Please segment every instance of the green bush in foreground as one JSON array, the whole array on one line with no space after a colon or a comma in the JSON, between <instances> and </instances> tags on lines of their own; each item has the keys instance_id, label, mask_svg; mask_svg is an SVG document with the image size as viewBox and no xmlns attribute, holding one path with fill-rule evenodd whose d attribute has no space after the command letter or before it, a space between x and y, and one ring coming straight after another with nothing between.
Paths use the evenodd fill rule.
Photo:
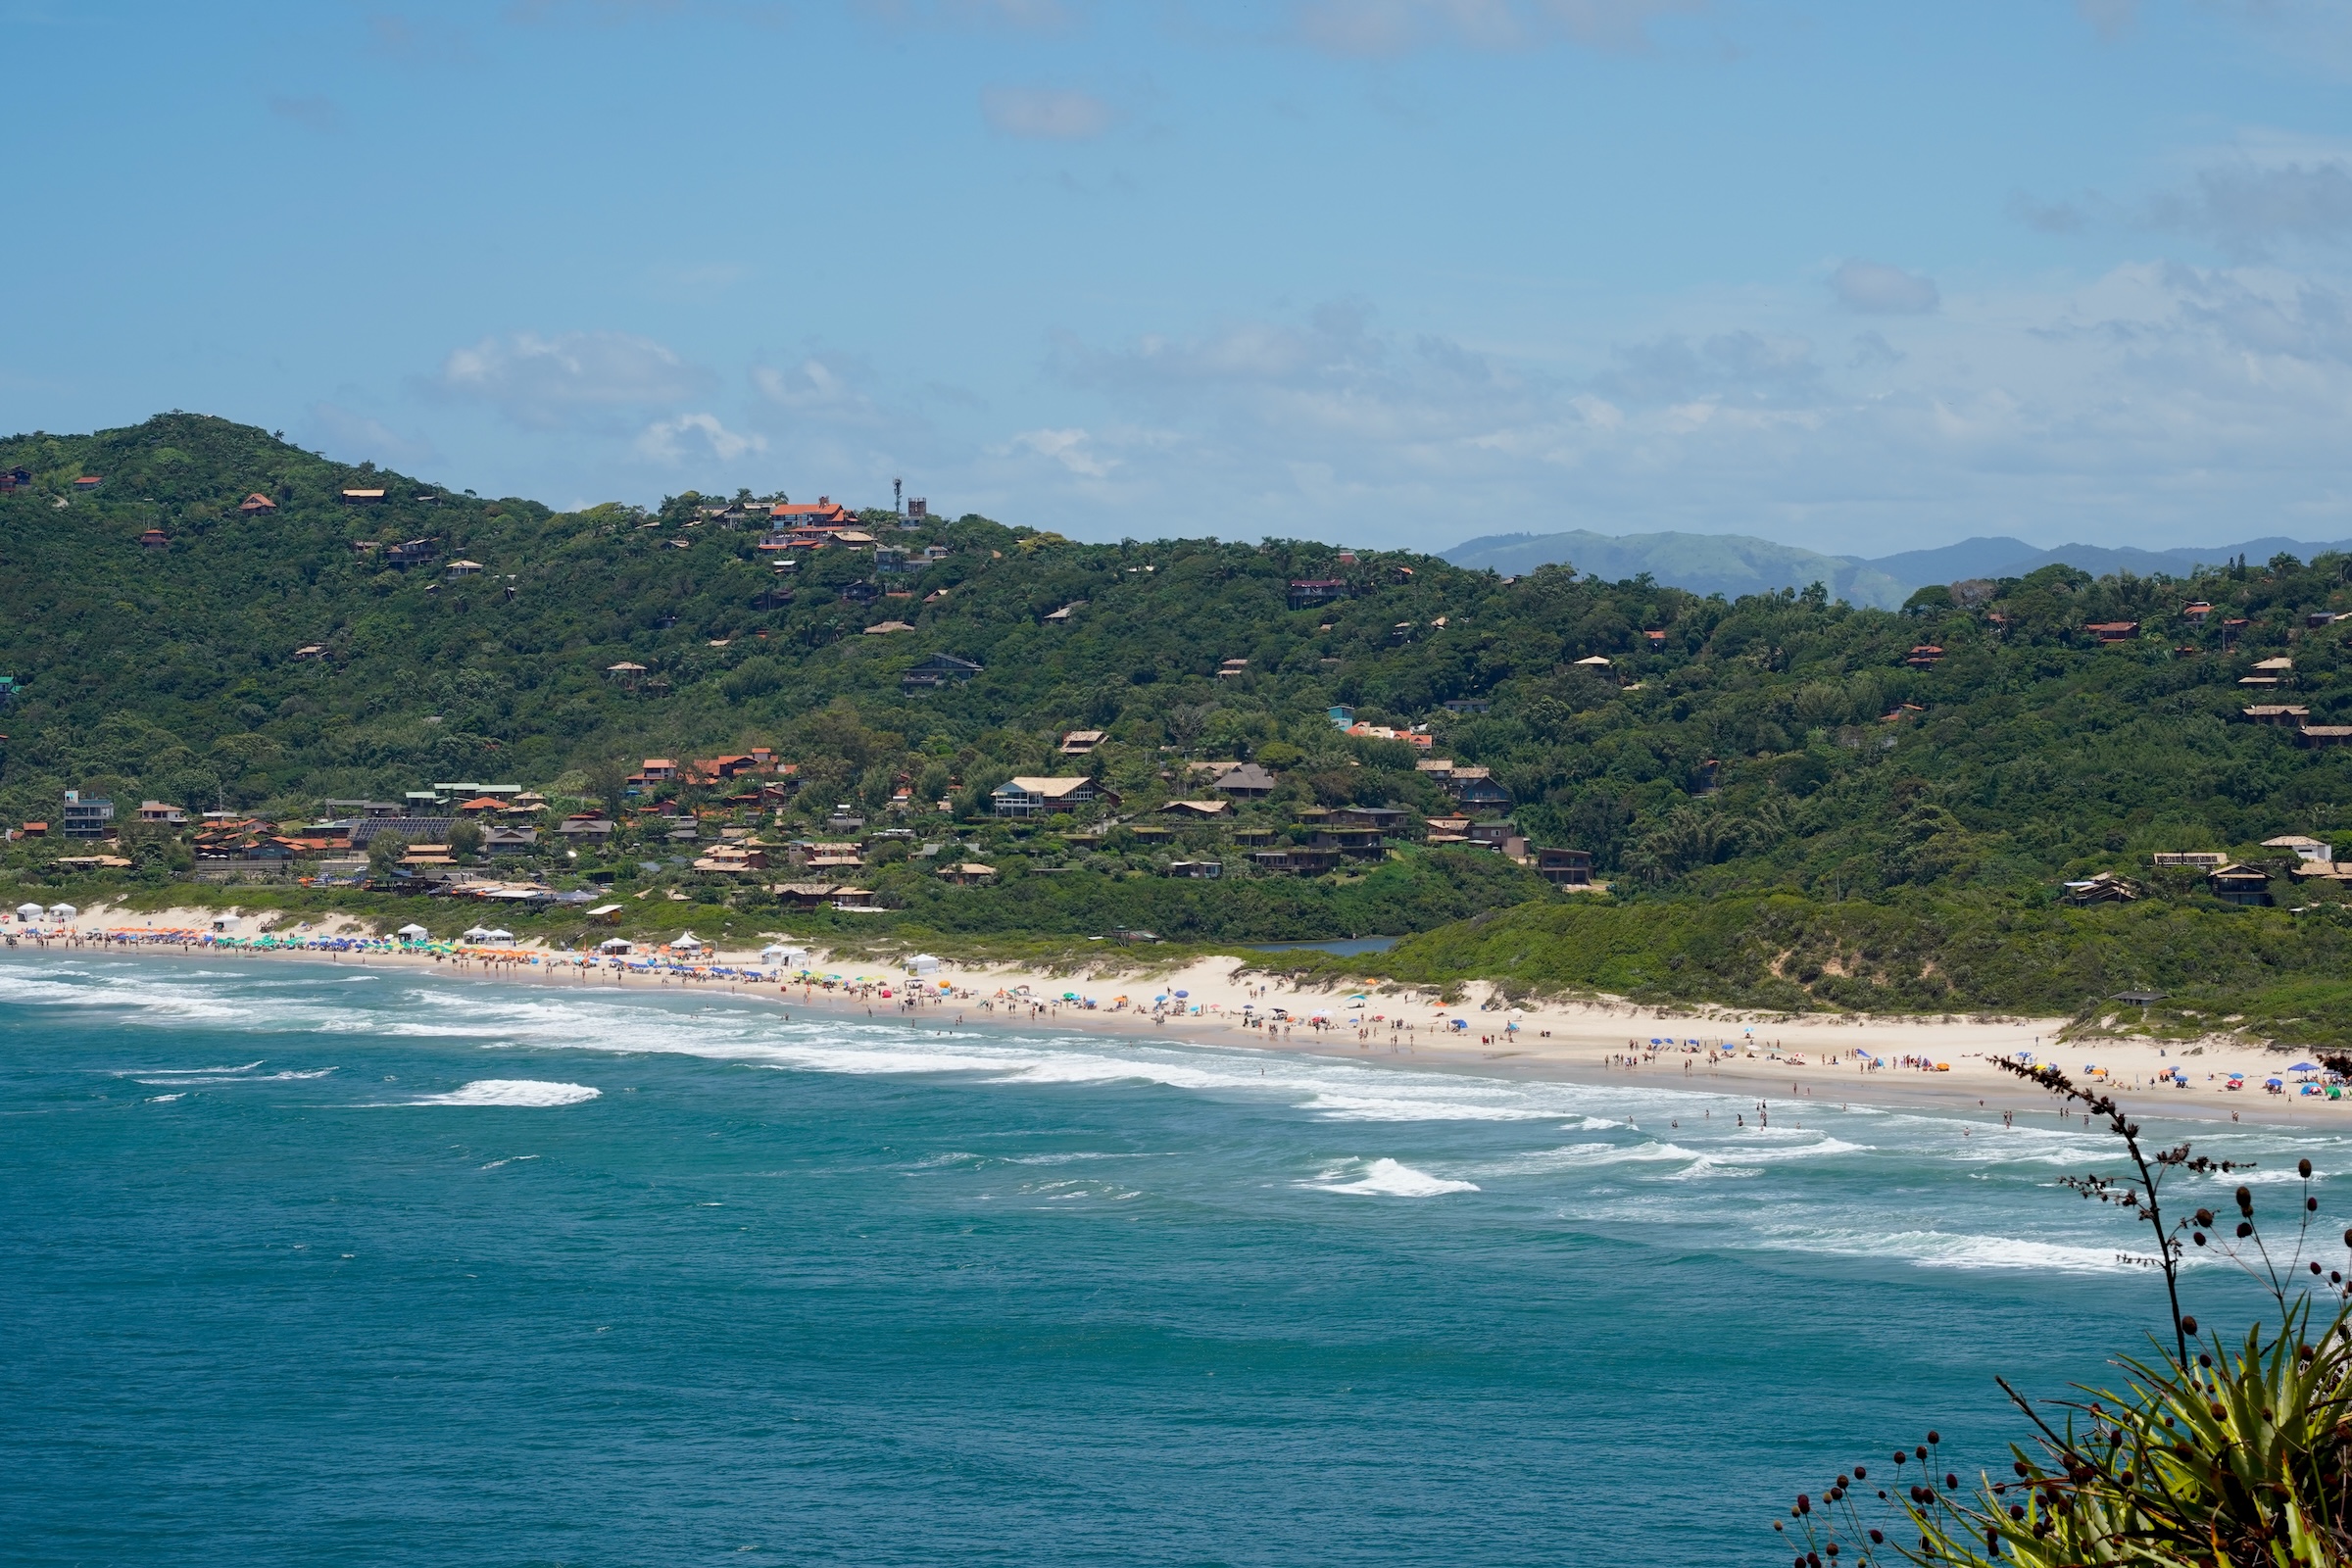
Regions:
<instances>
[{"instance_id":1,"label":"green bush in foreground","mask_svg":"<svg viewBox=\"0 0 2352 1568\"><path fill-rule=\"evenodd\" d=\"M2210 1177L2233 1167L2190 1154L2189 1145L2150 1152L2139 1145L2139 1129L2109 1097L2078 1088L2053 1069L2011 1068L2101 1119L2126 1149L2132 1174L2116 1179L2088 1174L2066 1183L2084 1196L2121 1206L2152 1229L2168 1298L2172 1333L2150 1358L2121 1358L2122 1391L2078 1388L2082 1398L2050 1402L2058 1426L2003 1382L2034 1432L2013 1447L2007 1476L1980 1475L1971 1487L1943 1463L1936 1432L1881 1465L1855 1464L1815 1497L1800 1494L1775 1531L1796 1541L1795 1568L1899 1559L1981 1568L2134 1564L2157 1568L2316 1568L2352 1562L2352 1496L2345 1488L2352 1451L2352 1325L2344 1275L2305 1256L2316 1202L2306 1158L2292 1253L2277 1258L2256 1222L2252 1189L2236 1187L2234 1215L2205 1208L2168 1220L2161 1189L2175 1171ZM2196 1319L2180 1310L2179 1266L2188 1248L2216 1247L2263 1285L2277 1317L2248 1327L2241 1344L2198 1336ZM2334 1312L2320 1325L2323 1301Z\"/></svg>"}]
</instances>

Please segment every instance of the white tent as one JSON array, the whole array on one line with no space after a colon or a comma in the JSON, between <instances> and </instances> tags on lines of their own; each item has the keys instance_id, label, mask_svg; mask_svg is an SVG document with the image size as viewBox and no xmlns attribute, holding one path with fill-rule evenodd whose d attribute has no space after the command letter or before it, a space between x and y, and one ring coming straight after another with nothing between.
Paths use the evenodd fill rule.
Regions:
<instances>
[{"instance_id":1,"label":"white tent","mask_svg":"<svg viewBox=\"0 0 2352 1568\"><path fill-rule=\"evenodd\" d=\"M429 938L431 932L420 925L412 923L400 928L395 935L406 941L421 941Z\"/></svg>"},{"instance_id":2,"label":"white tent","mask_svg":"<svg viewBox=\"0 0 2352 1568\"><path fill-rule=\"evenodd\" d=\"M477 926L466 930L462 935L462 940L468 943L475 943L487 940L491 934L487 927Z\"/></svg>"},{"instance_id":3,"label":"white tent","mask_svg":"<svg viewBox=\"0 0 2352 1568\"><path fill-rule=\"evenodd\" d=\"M778 943L763 948L760 955L762 960L773 963L793 964L806 962L809 956L808 949Z\"/></svg>"},{"instance_id":4,"label":"white tent","mask_svg":"<svg viewBox=\"0 0 2352 1568\"><path fill-rule=\"evenodd\" d=\"M234 922L233 915L216 915L211 922L213 931L224 931L230 929Z\"/></svg>"},{"instance_id":5,"label":"white tent","mask_svg":"<svg viewBox=\"0 0 2352 1568\"><path fill-rule=\"evenodd\" d=\"M909 973L920 976L934 973L939 969L941 961L936 956L925 954L917 954L910 956L906 961L906 967Z\"/></svg>"},{"instance_id":6,"label":"white tent","mask_svg":"<svg viewBox=\"0 0 2352 1568\"><path fill-rule=\"evenodd\" d=\"M512 942L514 938L514 933L503 929L493 928L482 933L482 940L486 942Z\"/></svg>"},{"instance_id":7,"label":"white tent","mask_svg":"<svg viewBox=\"0 0 2352 1568\"><path fill-rule=\"evenodd\" d=\"M66 902L49 906L47 912L50 917L58 919L73 919L78 914L77 907Z\"/></svg>"},{"instance_id":8,"label":"white tent","mask_svg":"<svg viewBox=\"0 0 2352 1568\"><path fill-rule=\"evenodd\" d=\"M38 903L28 903L18 906L16 913L20 921L30 922L41 920L46 910Z\"/></svg>"},{"instance_id":9,"label":"white tent","mask_svg":"<svg viewBox=\"0 0 2352 1568\"><path fill-rule=\"evenodd\" d=\"M708 945L689 931L683 933L669 944L672 949L681 950L700 950Z\"/></svg>"},{"instance_id":10,"label":"white tent","mask_svg":"<svg viewBox=\"0 0 2352 1568\"><path fill-rule=\"evenodd\" d=\"M610 954L628 954L633 952L635 946L630 940L616 937L601 943L597 951Z\"/></svg>"}]
</instances>

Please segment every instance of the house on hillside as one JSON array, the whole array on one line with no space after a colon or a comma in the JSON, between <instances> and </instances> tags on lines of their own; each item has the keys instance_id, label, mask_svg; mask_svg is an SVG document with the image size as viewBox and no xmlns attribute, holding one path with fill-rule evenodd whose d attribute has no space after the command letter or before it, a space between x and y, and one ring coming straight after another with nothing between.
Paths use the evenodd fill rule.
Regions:
<instances>
[{"instance_id":1,"label":"house on hillside","mask_svg":"<svg viewBox=\"0 0 2352 1568\"><path fill-rule=\"evenodd\" d=\"M2077 906L2086 906L2099 904L2135 902L2144 896L2145 890L2136 883L2110 872L2099 872L2087 878L2064 883L2064 902Z\"/></svg>"},{"instance_id":2,"label":"house on hillside","mask_svg":"<svg viewBox=\"0 0 2352 1568\"><path fill-rule=\"evenodd\" d=\"M141 534L138 542L143 548L151 550L161 550L168 549L170 545L170 537L160 529L151 527Z\"/></svg>"},{"instance_id":3,"label":"house on hillside","mask_svg":"<svg viewBox=\"0 0 2352 1568\"><path fill-rule=\"evenodd\" d=\"M386 498L386 491L382 488L346 488L341 491L341 500L348 505L370 505L380 503Z\"/></svg>"},{"instance_id":4,"label":"house on hillside","mask_svg":"<svg viewBox=\"0 0 2352 1568\"><path fill-rule=\"evenodd\" d=\"M2309 708L2301 706L2265 704L2249 706L2241 709L2241 717L2250 722L2284 727L2299 727L2309 716Z\"/></svg>"},{"instance_id":5,"label":"house on hillside","mask_svg":"<svg viewBox=\"0 0 2352 1568\"><path fill-rule=\"evenodd\" d=\"M535 828L526 826L492 825L485 830L483 838L483 850L491 856L533 853L538 847L538 834Z\"/></svg>"},{"instance_id":6,"label":"house on hillside","mask_svg":"<svg viewBox=\"0 0 2352 1568\"><path fill-rule=\"evenodd\" d=\"M1225 801L1177 800L1168 803L1159 808L1159 814L1191 820L1221 820L1231 812L1231 803Z\"/></svg>"},{"instance_id":7,"label":"house on hillside","mask_svg":"<svg viewBox=\"0 0 2352 1568\"><path fill-rule=\"evenodd\" d=\"M938 874L942 880L956 886L985 886L993 881L997 873L993 867L974 862L963 862L943 867Z\"/></svg>"},{"instance_id":8,"label":"house on hillside","mask_svg":"<svg viewBox=\"0 0 2352 1568\"><path fill-rule=\"evenodd\" d=\"M93 492L103 484L103 477L96 475L83 475L75 478L71 482L72 488L76 494L85 494Z\"/></svg>"},{"instance_id":9,"label":"house on hillside","mask_svg":"<svg viewBox=\"0 0 2352 1568\"><path fill-rule=\"evenodd\" d=\"M2262 842L2265 849L2283 849L2291 852L2300 862L2329 862L2333 860L2331 845L2302 835L2284 835Z\"/></svg>"},{"instance_id":10,"label":"house on hillside","mask_svg":"<svg viewBox=\"0 0 2352 1568\"><path fill-rule=\"evenodd\" d=\"M1115 806L1119 800L1115 793L1085 776L1027 776L1010 779L991 792L992 809L998 817L1033 818L1087 806L1101 802Z\"/></svg>"},{"instance_id":11,"label":"house on hillside","mask_svg":"<svg viewBox=\"0 0 2352 1568\"><path fill-rule=\"evenodd\" d=\"M772 507L770 513L771 522L778 526L808 530L836 530L854 528L857 518L846 509L830 502L829 497L821 496L816 504L801 504L779 503Z\"/></svg>"},{"instance_id":12,"label":"house on hillside","mask_svg":"<svg viewBox=\"0 0 2352 1568\"><path fill-rule=\"evenodd\" d=\"M138 810L139 820L144 823L164 825L173 827L183 826L188 820L188 813L185 808L177 805L148 800L142 803Z\"/></svg>"},{"instance_id":13,"label":"house on hillside","mask_svg":"<svg viewBox=\"0 0 2352 1568\"><path fill-rule=\"evenodd\" d=\"M2233 863L2215 868L2208 876L2208 887L2215 897L2223 902L2251 906L2267 906L2272 902L2269 891L2270 875L2260 869L2240 863Z\"/></svg>"},{"instance_id":14,"label":"house on hillside","mask_svg":"<svg viewBox=\"0 0 2352 1568\"><path fill-rule=\"evenodd\" d=\"M885 635L913 631L915 627L909 623L895 619L890 619L864 628L863 634L868 636Z\"/></svg>"},{"instance_id":15,"label":"house on hillside","mask_svg":"<svg viewBox=\"0 0 2352 1568\"><path fill-rule=\"evenodd\" d=\"M1592 885L1592 857L1590 852L1570 849L1539 848L1535 851L1535 868L1538 874L1554 886L1569 887L1588 887Z\"/></svg>"},{"instance_id":16,"label":"house on hillside","mask_svg":"<svg viewBox=\"0 0 2352 1568\"><path fill-rule=\"evenodd\" d=\"M1446 776L1445 786L1449 794L1464 807L1474 809L1481 808L1508 808L1512 800L1509 792L1494 780L1490 769L1484 766L1457 766Z\"/></svg>"},{"instance_id":17,"label":"house on hillside","mask_svg":"<svg viewBox=\"0 0 2352 1568\"><path fill-rule=\"evenodd\" d=\"M1291 609L1305 608L1346 597L1348 590L1346 580L1335 578L1294 579L1288 582L1288 602Z\"/></svg>"},{"instance_id":18,"label":"house on hillside","mask_svg":"<svg viewBox=\"0 0 2352 1568\"><path fill-rule=\"evenodd\" d=\"M1210 787L1232 800L1256 800L1268 798L1279 785L1275 775L1259 764L1253 762L1226 768L1214 780Z\"/></svg>"},{"instance_id":19,"label":"house on hillside","mask_svg":"<svg viewBox=\"0 0 2352 1568\"><path fill-rule=\"evenodd\" d=\"M1335 849L1291 846L1254 851L1250 857L1252 866L1261 873L1314 876L1326 874L1338 868L1341 854Z\"/></svg>"},{"instance_id":20,"label":"house on hillside","mask_svg":"<svg viewBox=\"0 0 2352 1568\"><path fill-rule=\"evenodd\" d=\"M2307 748L2324 748L2352 744L2352 725L2316 725L2304 724L2297 731L2298 744Z\"/></svg>"},{"instance_id":21,"label":"house on hillside","mask_svg":"<svg viewBox=\"0 0 2352 1568\"><path fill-rule=\"evenodd\" d=\"M2138 636L2139 622L2127 620L2103 623L2091 623L2084 627L2103 644L2118 643L2131 640Z\"/></svg>"},{"instance_id":22,"label":"house on hillside","mask_svg":"<svg viewBox=\"0 0 2352 1568\"><path fill-rule=\"evenodd\" d=\"M276 503L270 497L260 492L252 492L239 506L238 510L241 514L252 515L272 513L277 510Z\"/></svg>"},{"instance_id":23,"label":"house on hillside","mask_svg":"<svg viewBox=\"0 0 2352 1568\"><path fill-rule=\"evenodd\" d=\"M1060 742L1059 751L1061 755L1077 757L1091 754L1105 739L1105 732L1098 730L1073 730L1064 734Z\"/></svg>"},{"instance_id":24,"label":"house on hillside","mask_svg":"<svg viewBox=\"0 0 2352 1568\"><path fill-rule=\"evenodd\" d=\"M62 830L65 836L72 838L100 838L114 836L115 808L111 799L95 797L85 799L77 789L65 792L62 812Z\"/></svg>"},{"instance_id":25,"label":"house on hillside","mask_svg":"<svg viewBox=\"0 0 2352 1568\"><path fill-rule=\"evenodd\" d=\"M27 488L33 483L33 477L29 469L20 466L0 471L0 493L7 493L23 488Z\"/></svg>"},{"instance_id":26,"label":"house on hillside","mask_svg":"<svg viewBox=\"0 0 2352 1568\"><path fill-rule=\"evenodd\" d=\"M982 672L984 665L942 653L932 655L911 667L902 675L902 688L909 692L941 687L951 681L963 682Z\"/></svg>"}]
</instances>

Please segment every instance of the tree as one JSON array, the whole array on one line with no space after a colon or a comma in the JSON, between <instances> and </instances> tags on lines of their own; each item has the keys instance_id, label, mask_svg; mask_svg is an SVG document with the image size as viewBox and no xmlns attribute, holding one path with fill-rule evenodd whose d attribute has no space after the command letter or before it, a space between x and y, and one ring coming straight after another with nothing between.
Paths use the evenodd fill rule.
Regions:
<instances>
[{"instance_id":1,"label":"tree","mask_svg":"<svg viewBox=\"0 0 2352 1568\"><path fill-rule=\"evenodd\" d=\"M479 824L470 820L461 819L454 822L448 830L447 843L454 854L461 858L470 859L480 853L485 837Z\"/></svg>"},{"instance_id":2,"label":"tree","mask_svg":"<svg viewBox=\"0 0 2352 1568\"><path fill-rule=\"evenodd\" d=\"M368 858L371 875L380 880L391 876L409 848L407 841L399 835L379 832L368 840L367 850Z\"/></svg>"}]
</instances>

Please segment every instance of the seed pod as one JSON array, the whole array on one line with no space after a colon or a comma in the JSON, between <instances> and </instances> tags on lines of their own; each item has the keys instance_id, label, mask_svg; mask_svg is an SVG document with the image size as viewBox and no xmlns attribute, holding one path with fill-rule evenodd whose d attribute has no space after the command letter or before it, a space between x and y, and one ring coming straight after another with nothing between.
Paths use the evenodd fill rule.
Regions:
<instances>
[{"instance_id":1,"label":"seed pod","mask_svg":"<svg viewBox=\"0 0 2352 1568\"><path fill-rule=\"evenodd\" d=\"M2253 1225L2247 1221L2242 1221L2235 1227L2235 1235L2241 1240L2250 1237L2253 1232Z\"/></svg>"},{"instance_id":2,"label":"seed pod","mask_svg":"<svg viewBox=\"0 0 2352 1568\"><path fill-rule=\"evenodd\" d=\"M2310 1179L2313 1173L2313 1165L2308 1157L2298 1160L2298 1173L2300 1177L2306 1180Z\"/></svg>"},{"instance_id":3,"label":"seed pod","mask_svg":"<svg viewBox=\"0 0 2352 1568\"><path fill-rule=\"evenodd\" d=\"M2197 1332L2197 1321L2193 1315L2183 1315L2179 1322L2183 1334L2194 1336Z\"/></svg>"}]
</instances>

